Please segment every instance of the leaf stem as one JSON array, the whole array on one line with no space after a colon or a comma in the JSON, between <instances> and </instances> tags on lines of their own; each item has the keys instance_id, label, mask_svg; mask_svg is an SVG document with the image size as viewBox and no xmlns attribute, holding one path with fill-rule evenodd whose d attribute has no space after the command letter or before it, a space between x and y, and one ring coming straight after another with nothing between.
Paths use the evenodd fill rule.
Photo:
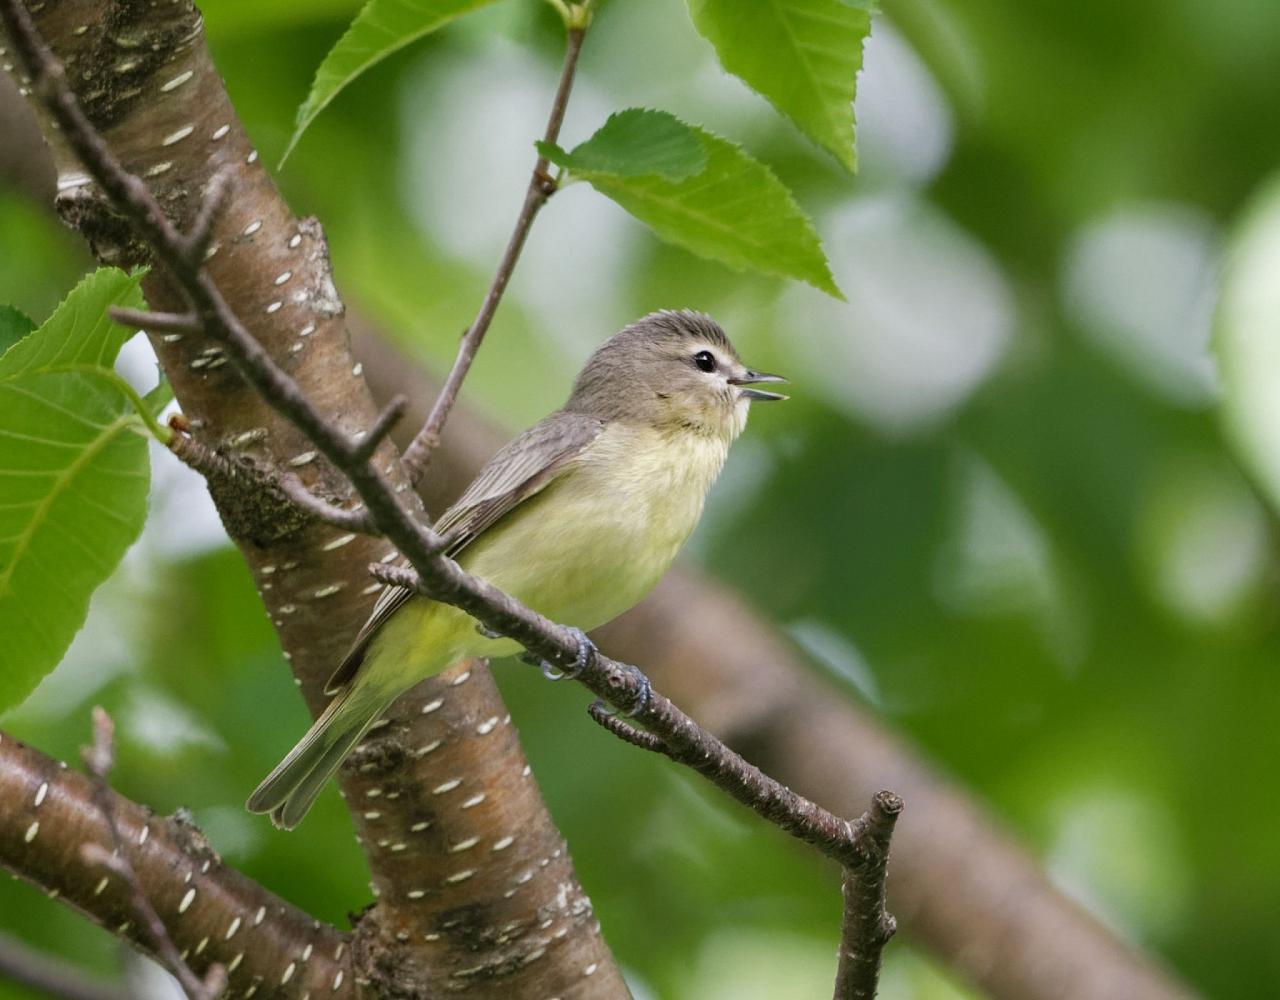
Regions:
<instances>
[{"instance_id":1,"label":"leaf stem","mask_svg":"<svg viewBox=\"0 0 1280 1000\"><path fill-rule=\"evenodd\" d=\"M112 369L90 365L69 365L55 370L71 371L99 378L112 385L124 394L137 412L138 416L150 434L158 441L168 447L174 432L168 427L160 423L151 412L144 399L129 382Z\"/></svg>"}]
</instances>

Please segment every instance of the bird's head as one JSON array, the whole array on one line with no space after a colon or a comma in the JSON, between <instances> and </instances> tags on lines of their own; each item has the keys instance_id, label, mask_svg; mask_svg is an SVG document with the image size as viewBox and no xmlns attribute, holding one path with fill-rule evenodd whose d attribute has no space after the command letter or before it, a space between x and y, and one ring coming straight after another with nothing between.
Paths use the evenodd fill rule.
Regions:
<instances>
[{"instance_id":1,"label":"bird's head","mask_svg":"<svg viewBox=\"0 0 1280 1000\"><path fill-rule=\"evenodd\" d=\"M649 423L655 426L733 438L744 428L750 403L787 399L784 395L756 387L762 384L786 382L784 377L760 372L744 364L721 327L706 315L695 311L662 311L649 314L615 334L593 354L579 374L566 409L587 413L607 420L618 419Z\"/></svg>"}]
</instances>

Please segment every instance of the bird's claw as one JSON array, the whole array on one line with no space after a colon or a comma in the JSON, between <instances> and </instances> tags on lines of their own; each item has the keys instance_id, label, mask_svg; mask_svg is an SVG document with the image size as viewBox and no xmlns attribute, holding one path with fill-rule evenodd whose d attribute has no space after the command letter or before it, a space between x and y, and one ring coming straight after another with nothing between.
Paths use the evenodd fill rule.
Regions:
<instances>
[{"instance_id":1,"label":"bird's claw","mask_svg":"<svg viewBox=\"0 0 1280 1000\"><path fill-rule=\"evenodd\" d=\"M653 695L652 685L648 678L637 668L632 667L640 688L640 692L635 704L626 714L628 718L637 716L648 707Z\"/></svg>"},{"instance_id":2,"label":"bird's claw","mask_svg":"<svg viewBox=\"0 0 1280 1000\"><path fill-rule=\"evenodd\" d=\"M567 670L562 670L554 664L530 654L531 661L540 668L545 678L552 681L576 678L585 668L596 651L595 645L582 630L570 627L569 631L573 634L577 643L577 650L574 662Z\"/></svg>"},{"instance_id":3,"label":"bird's claw","mask_svg":"<svg viewBox=\"0 0 1280 1000\"><path fill-rule=\"evenodd\" d=\"M476 631L486 639L495 640L502 638L502 634L485 626L483 623L477 622L476 627Z\"/></svg>"}]
</instances>

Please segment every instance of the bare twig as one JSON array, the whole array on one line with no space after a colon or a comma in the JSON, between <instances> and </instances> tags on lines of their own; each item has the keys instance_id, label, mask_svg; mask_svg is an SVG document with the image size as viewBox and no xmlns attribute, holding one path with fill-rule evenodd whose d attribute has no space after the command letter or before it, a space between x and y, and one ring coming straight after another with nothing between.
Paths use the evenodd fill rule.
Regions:
<instances>
[{"instance_id":1,"label":"bare twig","mask_svg":"<svg viewBox=\"0 0 1280 1000\"><path fill-rule=\"evenodd\" d=\"M363 534L375 534L374 529L366 512L362 510L347 510L330 503L315 495L292 472L276 473L253 462L243 455L235 456L212 448L190 435L185 421L179 415L170 419L170 426L174 432L168 443L169 450L182 462L209 479L242 479L252 483L254 488L265 491L276 491L310 517L341 530Z\"/></svg>"},{"instance_id":2,"label":"bare twig","mask_svg":"<svg viewBox=\"0 0 1280 1000\"><path fill-rule=\"evenodd\" d=\"M872 1000L876 993L883 947L896 931L896 920L885 910L885 885L890 844L894 826L904 806L902 799L891 791L880 791L873 799L871 807L858 821L858 850L862 858L860 862L846 867L843 885L844 911L834 1000Z\"/></svg>"},{"instance_id":3,"label":"bare twig","mask_svg":"<svg viewBox=\"0 0 1280 1000\"><path fill-rule=\"evenodd\" d=\"M12 936L0 932L0 980L14 982L31 988L41 993L70 1000L130 1000L132 994L122 987L101 982L100 978L75 968L65 961L35 950Z\"/></svg>"},{"instance_id":4,"label":"bare twig","mask_svg":"<svg viewBox=\"0 0 1280 1000\"><path fill-rule=\"evenodd\" d=\"M190 265L200 266L210 248L214 226L229 196L232 182L232 169L225 165L210 179L199 211L186 238L186 259Z\"/></svg>"},{"instance_id":5,"label":"bare twig","mask_svg":"<svg viewBox=\"0 0 1280 1000\"><path fill-rule=\"evenodd\" d=\"M227 986L227 970L220 964L211 965L203 981L196 976L177 949L164 923L157 914L128 858L115 818L113 802L107 778L114 764L114 723L103 708L96 706L93 710L93 745L82 749L83 758L94 780L94 800L105 821L113 847L110 852L97 843L83 844L81 853L86 863L103 867L118 876L125 884L135 912L150 939L148 943L192 1000L215 1000Z\"/></svg>"},{"instance_id":6,"label":"bare twig","mask_svg":"<svg viewBox=\"0 0 1280 1000\"><path fill-rule=\"evenodd\" d=\"M341 530L365 534L378 534L365 510L347 510L329 503L314 495L294 474L283 474L275 483L288 499L306 513L320 521Z\"/></svg>"},{"instance_id":7,"label":"bare twig","mask_svg":"<svg viewBox=\"0 0 1280 1000\"><path fill-rule=\"evenodd\" d=\"M188 334L201 332L202 325L198 317L192 313L165 313L112 306L108 311L112 319L123 326L134 329L148 329L155 332Z\"/></svg>"},{"instance_id":8,"label":"bare twig","mask_svg":"<svg viewBox=\"0 0 1280 1000\"><path fill-rule=\"evenodd\" d=\"M397 395L384 407L367 433L353 452L352 457L355 462L367 462L403 415L408 406L408 398L402 395Z\"/></svg>"},{"instance_id":9,"label":"bare twig","mask_svg":"<svg viewBox=\"0 0 1280 1000\"><path fill-rule=\"evenodd\" d=\"M403 454L402 461L411 483L417 483L426 471L433 451L438 445L446 422L512 275L535 217L556 189L556 182L548 174L549 161L540 154L532 171L522 207L511 236L475 319L462 337L455 360L425 423ZM558 139L585 34L585 27L569 26L567 33L567 46L559 82L544 135L544 142L553 143Z\"/></svg>"}]
</instances>

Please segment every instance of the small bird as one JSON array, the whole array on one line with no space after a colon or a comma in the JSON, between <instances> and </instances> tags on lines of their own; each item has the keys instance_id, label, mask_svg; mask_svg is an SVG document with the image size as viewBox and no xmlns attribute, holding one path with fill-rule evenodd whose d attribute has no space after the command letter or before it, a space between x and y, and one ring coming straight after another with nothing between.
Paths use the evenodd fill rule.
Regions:
<instances>
[{"instance_id":1,"label":"small bird","mask_svg":"<svg viewBox=\"0 0 1280 1000\"><path fill-rule=\"evenodd\" d=\"M596 629L639 602L659 581L698 522L707 492L721 470L731 444L745 427L750 403L788 398L753 386L787 380L745 367L722 328L704 313L660 310L637 321L610 338L587 360L564 407L528 429L498 452L436 526L459 565L551 619L584 630ZM466 612L398 587L387 587L326 687L335 697L306 734L247 800L247 808L290 830L300 822L331 775L395 698L413 685L466 658L511 656L522 648L513 640L484 633ZM583 633L580 662L585 662L589 644Z\"/></svg>"}]
</instances>

